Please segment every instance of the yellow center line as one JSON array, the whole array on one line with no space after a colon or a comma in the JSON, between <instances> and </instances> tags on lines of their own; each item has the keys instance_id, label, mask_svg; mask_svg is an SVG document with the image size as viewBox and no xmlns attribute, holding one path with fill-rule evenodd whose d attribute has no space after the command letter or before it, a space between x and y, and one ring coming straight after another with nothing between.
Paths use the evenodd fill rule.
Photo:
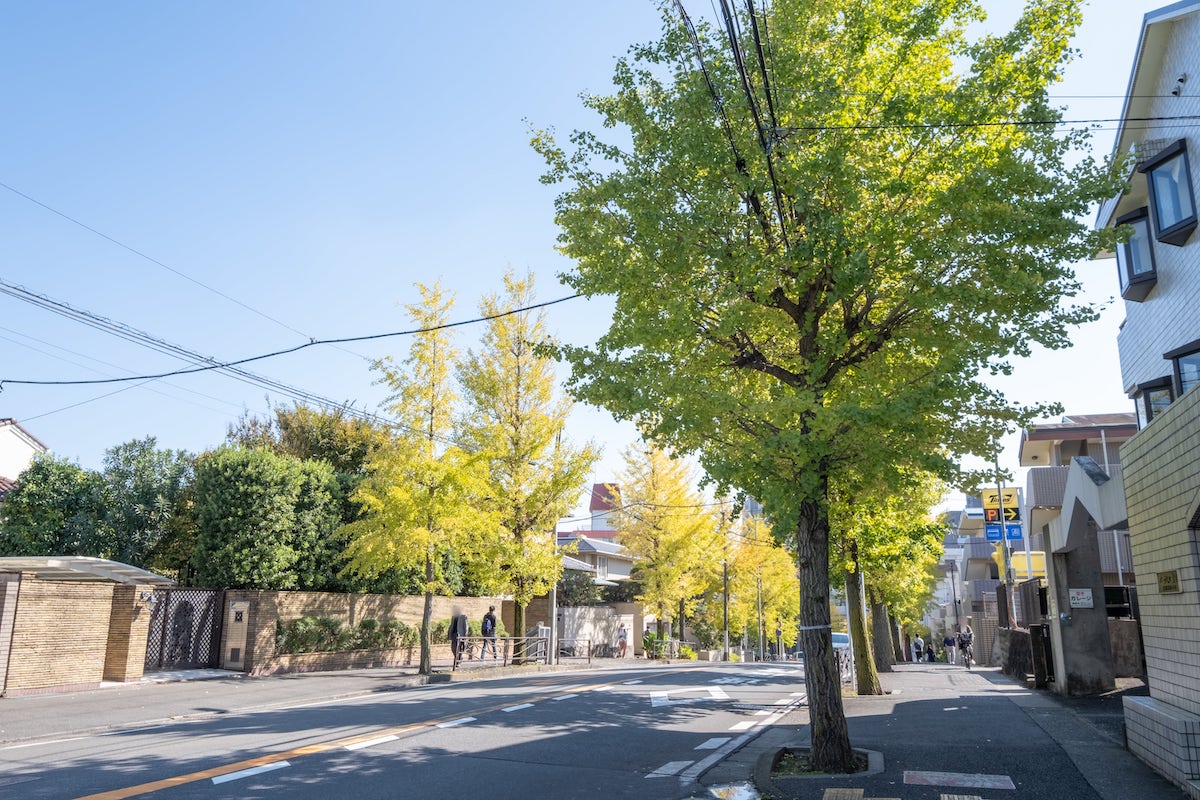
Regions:
<instances>
[{"instance_id":1,"label":"yellow center line","mask_svg":"<svg viewBox=\"0 0 1200 800\"><path fill-rule=\"evenodd\" d=\"M455 713L441 718L360 734L265 755L173 777L80 797L75 800L119 800L213 778L247 769L271 764L303 756L323 753L384 736L397 735L434 727L442 723L460 719L464 716L490 713L509 706L511 701L471 711ZM538 702L559 695L560 690L528 698L525 702ZM571 690L577 692L591 691L601 686L610 686L612 682L600 682Z\"/></svg>"}]
</instances>

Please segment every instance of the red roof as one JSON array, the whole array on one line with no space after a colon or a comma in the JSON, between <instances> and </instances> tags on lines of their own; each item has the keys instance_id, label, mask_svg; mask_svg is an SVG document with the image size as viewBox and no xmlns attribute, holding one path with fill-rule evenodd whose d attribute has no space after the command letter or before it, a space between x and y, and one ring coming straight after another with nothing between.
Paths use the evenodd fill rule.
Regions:
<instances>
[{"instance_id":1,"label":"red roof","mask_svg":"<svg viewBox=\"0 0 1200 800\"><path fill-rule=\"evenodd\" d=\"M10 480L0 475L0 499L1 499L16 486L15 481Z\"/></svg>"},{"instance_id":2,"label":"red roof","mask_svg":"<svg viewBox=\"0 0 1200 800\"><path fill-rule=\"evenodd\" d=\"M595 483L593 487L589 508L590 512L612 511L620 506L620 489L617 483Z\"/></svg>"}]
</instances>

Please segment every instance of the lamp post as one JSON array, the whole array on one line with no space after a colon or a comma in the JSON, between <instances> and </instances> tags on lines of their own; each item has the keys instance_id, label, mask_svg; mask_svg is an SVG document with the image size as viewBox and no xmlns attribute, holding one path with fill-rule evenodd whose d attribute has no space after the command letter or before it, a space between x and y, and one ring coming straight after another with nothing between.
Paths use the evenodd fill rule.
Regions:
<instances>
[{"instance_id":1,"label":"lamp post","mask_svg":"<svg viewBox=\"0 0 1200 800\"><path fill-rule=\"evenodd\" d=\"M956 633L960 629L959 606L959 601L957 595L957 561L948 561L947 564L950 575L950 579L955 620L954 625Z\"/></svg>"}]
</instances>

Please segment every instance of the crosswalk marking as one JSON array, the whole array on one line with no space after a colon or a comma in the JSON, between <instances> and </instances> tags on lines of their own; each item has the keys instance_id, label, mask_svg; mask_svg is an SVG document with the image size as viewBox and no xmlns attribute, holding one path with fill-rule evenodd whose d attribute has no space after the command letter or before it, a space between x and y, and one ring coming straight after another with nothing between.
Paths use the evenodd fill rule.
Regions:
<instances>
[{"instance_id":1,"label":"crosswalk marking","mask_svg":"<svg viewBox=\"0 0 1200 800\"><path fill-rule=\"evenodd\" d=\"M576 693L570 693L550 698L554 701L560 701L571 698L577 697L579 695Z\"/></svg>"},{"instance_id":2,"label":"crosswalk marking","mask_svg":"<svg viewBox=\"0 0 1200 800\"><path fill-rule=\"evenodd\" d=\"M735 724L728 729L731 731L742 731L747 730L755 726L760 721L756 720L745 720L747 721L742 721Z\"/></svg>"}]
</instances>

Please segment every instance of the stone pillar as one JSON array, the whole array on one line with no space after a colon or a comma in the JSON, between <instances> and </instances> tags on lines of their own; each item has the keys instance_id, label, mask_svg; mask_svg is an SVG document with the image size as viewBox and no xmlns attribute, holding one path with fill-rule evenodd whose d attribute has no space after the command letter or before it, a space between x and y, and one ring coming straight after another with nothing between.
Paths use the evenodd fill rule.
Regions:
<instances>
[{"instance_id":1,"label":"stone pillar","mask_svg":"<svg viewBox=\"0 0 1200 800\"><path fill-rule=\"evenodd\" d=\"M1098 543L1093 532L1072 539L1079 544L1071 550L1055 552L1047 575L1049 583L1049 614L1055 670L1054 688L1058 693L1070 696L1094 694L1115 689L1115 683ZM1090 592L1091 607L1080 607L1080 600ZM1073 591L1077 599L1074 608L1071 601Z\"/></svg>"},{"instance_id":2,"label":"stone pillar","mask_svg":"<svg viewBox=\"0 0 1200 800\"><path fill-rule=\"evenodd\" d=\"M103 675L105 681L130 682L141 680L143 674L152 604L142 594L153 596L153 587L141 585L135 586L121 584L114 587Z\"/></svg>"}]
</instances>

